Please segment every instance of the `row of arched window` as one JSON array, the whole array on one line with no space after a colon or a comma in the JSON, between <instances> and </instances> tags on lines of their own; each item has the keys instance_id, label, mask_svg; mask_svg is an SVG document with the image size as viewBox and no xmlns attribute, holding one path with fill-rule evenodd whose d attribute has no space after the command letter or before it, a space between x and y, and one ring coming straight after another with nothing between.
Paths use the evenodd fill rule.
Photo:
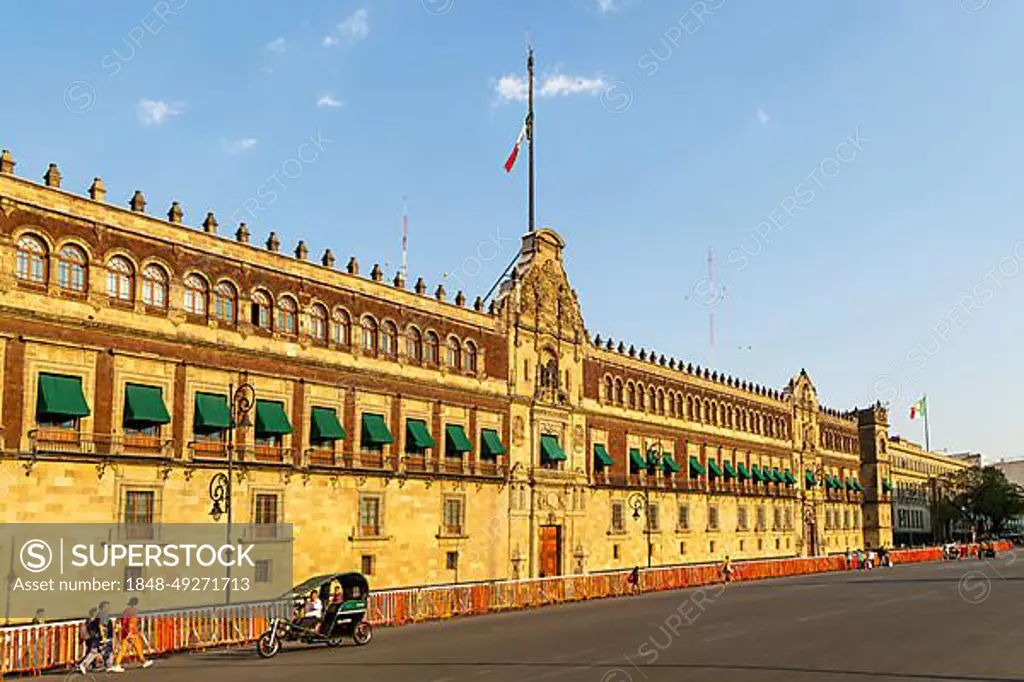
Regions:
<instances>
[{"instance_id":1,"label":"row of arched window","mask_svg":"<svg viewBox=\"0 0 1024 682\"><path fill-rule=\"evenodd\" d=\"M602 403L728 428L779 439L789 438L789 425L784 417L722 402L715 398L697 397L671 389L667 391L663 387L646 386L641 382L636 382L606 375L602 380Z\"/></svg>"},{"instance_id":2,"label":"row of arched window","mask_svg":"<svg viewBox=\"0 0 1024 682\"><path fill-rule=\"evenodd\" d=\"M296 337L305 332L317 344L359 348L364 352L389 356L403 355L407 359L475 374L478 370L478 348L472 340L461 340L453 335L447 337L442 354L440 337L436 332L409 326L402 335L406 345L401 353L398 326L390 320L379 321L369 314L359 317L354 329L353 319L345 309L337 307L331 312L322 302L310 305L308 330L302 331L299 322L299 306L295 298L287 294L275 297L263 289L257 289L250 295L247 321L255 328L289 337ZM84 296L88 293L89 265L85 250L76 244L64 244L51 259L47 244L41 237L28 233L18 238L16 276L24 285L46 287L50 284L51 262L56 264L57 275L55 284L63 294ZM146 264L141 271L141 285L137 291L136 266L124 255L112 255L105 263L107 296L115 304L134 304L138 294L148 310L167 310L171 304L168 271L160 264ZM235 326L243 316L237 286L226 279L212 284L203 274L192 272L183 279L182 309L193 318L213 319L223 326Z\"/></svg>"},{"instance_id":3,"label":"row of arched window","mask_svg":"<svg viewBox=\"0 0 1024 682\"><path fill-rule=\"evenodd\" d=\"M819 446L825 449L844 452L854 454L858 453L858 441L855 437L841 434L825 429L821 429L819 435Z\"/></svg>"}]
</instances>

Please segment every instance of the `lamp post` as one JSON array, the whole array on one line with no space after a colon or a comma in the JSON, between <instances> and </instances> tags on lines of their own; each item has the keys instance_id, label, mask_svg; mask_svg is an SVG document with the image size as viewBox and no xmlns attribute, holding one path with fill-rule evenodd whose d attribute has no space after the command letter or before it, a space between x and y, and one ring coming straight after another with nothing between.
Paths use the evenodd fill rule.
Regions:
<instances>
[{"instance_id":1,"label":"lamp post","mask_svg":"<svg viewBox=\"0 0 1024 682\"><path fill-rule=\"evenodd\" d=\"M255 390L252 385L245 383L236 388L229 386L229 417L228 436L226 448L227 466L227 473L219 472L211 479L209 493L212 504L210 515L215 522L219 522L221 516L226 514L226 544L231 547L232 541L234 431L236 427L247 428L250 424L248 415L255 404ZM229 564L226 568L226 603L230 603L231 595L231 568Z\"/></svg>"},{"instance_id":2,"label":"lamp post","mask_svg":"<svg viewBox=\"0 0 1024 682\"><path fill-rule=\"evenodd\" d=\"M657 467L661 460L662 450L660 441L647 450L646 470L647 474L643 492L632 492L627 499L627 503L633 510L632 518L639 521L642 508L645 519L645 534L647 554L647 569L652 568L652 549L650 503L650 477L656 475ZM653 466L650 456L654 452L655 458Z\"/></svg>"}]
</instances>

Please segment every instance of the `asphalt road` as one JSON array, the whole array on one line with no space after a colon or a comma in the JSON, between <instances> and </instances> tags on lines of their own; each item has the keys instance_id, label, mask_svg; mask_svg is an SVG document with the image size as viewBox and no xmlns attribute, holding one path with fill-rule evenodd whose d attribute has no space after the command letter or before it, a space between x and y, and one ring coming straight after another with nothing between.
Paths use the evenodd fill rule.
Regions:
<instances>
[{"instance_id":1,"label":"asphalt road","mask_svg":"<svg viewBox=\"0 0 1024 682\"><path fill-rule=\"evenodd\" d=\"M1024 681L1024 559L1005 554L994 560L917 565L652 594L637 597L588 602L377 631L368 647L286 649L273 660L260 660L253 649L179 656L161 660L148 670L130 670L122 677L165 682L205 680L258 682L264 680L411 682L563 682L758 681L854 682L860 680L955 680Z\"/></svg>"}]
</instances>

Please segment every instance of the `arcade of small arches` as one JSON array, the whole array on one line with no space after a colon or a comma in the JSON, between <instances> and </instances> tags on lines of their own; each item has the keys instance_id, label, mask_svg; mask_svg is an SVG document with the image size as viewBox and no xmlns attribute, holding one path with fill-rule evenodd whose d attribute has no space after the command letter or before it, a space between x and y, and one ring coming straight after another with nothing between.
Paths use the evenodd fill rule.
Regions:
<instances>
[{"instance_id":1,"label":"arcade of small arches","mask_svg":"<svg viewBox=\"0 0 1024 682\"><path fill-rule=\"evenodd\" d=\"M720 426L770 438L786 440L790 437L790 427L787 417L776 413L766 412L742 405L736 405L720 398L696 396L673 389L645 385L642 381L626 380L606 374L601 383L601 402L610 405L693 421L714 426Z\"/></svg>"},{"instance_id":2,"label":"arcade of small arches","mask_svg":"<svg viewBox=\"0 0 1024 682\"><path fill-rule=\"evenodd\" d=\"M400 335L397 323L389 319L379 320L370 313L355 317L341 305L330 308L323 302L315 301L307 309L308 322L304 333L313 344L358 350L365 354L402 359L474 375L481 371L482 359L476 342L451 334L445 337L443 348L440 334L409 324ZM60 296L85 298L89 292L89 257L85 246L66 240L53 249L41 234L26 232L18 237L15 274L19 285L32 289L46 290L52 285ZM170 306L170 268L160 262L145 262L138 267L129 254L118 252L110 255L103 265L106 272L106 294L110 304L133 307L139 297L147 313L166 313ZM202 324L214 320L220 328L234 328L242 316L242 302L238 286L226 277L215 282L199 271L188 271L183 278L182 308L191 322ZM296 339L304 332L300 322L300 307L295 297L289 294L275 295L260 286L249 295L249 322L255 331ZM54 281L50 275L55 265L57 275Z\"/></svg>"}]
</instances>

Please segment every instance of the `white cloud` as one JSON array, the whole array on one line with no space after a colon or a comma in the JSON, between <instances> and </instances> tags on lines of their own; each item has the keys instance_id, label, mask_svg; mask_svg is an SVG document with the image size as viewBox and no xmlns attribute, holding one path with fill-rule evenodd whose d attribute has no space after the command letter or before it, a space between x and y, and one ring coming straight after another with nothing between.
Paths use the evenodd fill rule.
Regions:
<instances>
[{"instance_id":1,"label":"white cloud","mask_svg":"<svg viewBox=\"0 0 1024 682\"><path fill-rule=\"evenodd\" d=\"M154 126L163 124L169 117L181 114L183 110L183 103L179 102L171 103L161 100L156 100L144 98L137 103L137 115L141 123L145 126Z\"/></svg>"},{"instance_id":2,"label":"white cloud","mask_svg":"<svg viewBox=\"0 0 1024 682\"><path fill-rule=\"evenodd\" d=\"M344 42L353 42L367 37L369 33L368 11L362 7L337 25L334 33L323 38L323 46L328 47L336 46Z\"/></svg>"},{"instance_id":3,"label":"white cloud","mask_svg":"<svg viewBox=\"0 0 1024 682\"><path fill-rule=\"evenodd\" d=\"M758 108L756 114L758 120L762 126L766 125L769 121L769 117L767 113L762 108Z\"/></svg>"},{"instance_id":4,"label":"white cloud","mask_svg":"<svg viewBox=\"0 0 1024 682\"><path fill-rule=\"evenodd\" d=\"M602 91L606 84L605 80L598 76L589 77L577 76L570 76L563 74L556 73L548 75L541 79L539 85L535 83L535 94L540 97L550 97L583 94L593 95L598 94ZM494 87L499 103L515 101L525 101L528 96L528 85L525 77L516 75L504 75L496 81Z\"/></svg>"},{"instance_id":5,"label":"white cloud","mask_svg":"<svg viewBox=\"0 0 1024 682\"><path fill-rule=\"evenodd\" d=\"M618 12L621 8L617 0L597 0L598 11L603 14Z\"/></svg>"},{"instance_id":6,"label":"white cloud","mask_svg":"<svg viewBox=\"0 0 1024 682\"><path fill-rule=\"evenodd\" d=\"M335 98L329 93L322 93L315 104L320 108L338 108L344 105L342 101Z\"/></svg>"},{"instance_id":7,"label":"white cloud","mask_svg":"<svg viewBox=\"0 0 1024 682\"><path fill-rule=\"evenodd\" d=\"M599 94L605 85L605 81L599 77L573 77L557 74L546 78L540 87L540 95L545 97L552 96L576 94Z\"/></svg>"},{"instance_id":8,"label":"white cloud","mask_svg":"<svg viewBox=\"0 0 1024 682\"><path fill-rule=\"evenodd\" d=\"M280 54L284 53L287 48L285 37L278 37L264 45L266 50Z\"/></svg>"},{"instance_id":9,"label":"white cloud","mask_svg":"<svg viewBox=\"0 0 1024 682\"><path fill-rule=\"evenodd\" d=\"M229 154L239 154L255 147L258 141L254 138L239 138L241 139L234 140L228 143L227 150Z\"/></svg>"}]
</instances>

